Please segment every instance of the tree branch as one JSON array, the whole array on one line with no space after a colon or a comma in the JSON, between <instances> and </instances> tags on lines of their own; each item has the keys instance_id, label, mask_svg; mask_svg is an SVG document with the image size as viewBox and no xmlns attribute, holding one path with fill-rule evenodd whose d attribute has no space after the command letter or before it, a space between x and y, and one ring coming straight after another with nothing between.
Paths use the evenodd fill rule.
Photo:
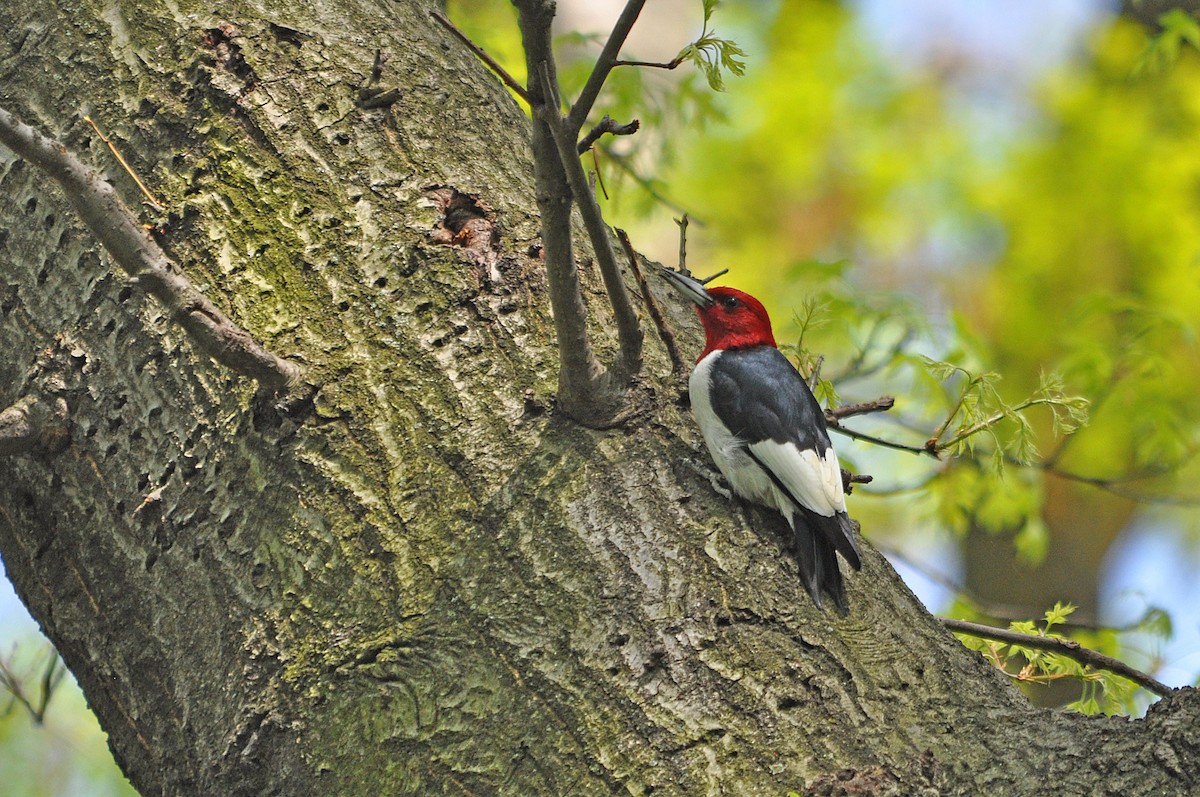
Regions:
<instances>
[{"instance_id":1,"label":"tree branch","mask_svg":"<svg viewBox=\"0 0 1200 797\"><path fill-rule=\"evenodd\" d=\"M528 105L532 107L534 103L525 87L514 78L480 46L476 44L438 9L432 9L429 13L439 24L472 51L474 55L494 72L508 88L516 94Z\"/></svg>"},{"instance_id":2,"label":"tree branch","mask_svg":"<svg viewBox=\"0 0 1200 797\"><path fill-rule=\"evenodd\" d=\"M952 632L1008 643L1012 645L1057 653L1068 657L1082 664L1113 672L1160 696L1165 696L1174 690L1153 677L1109 656L1084 647L1074 640L1027 634L966 621L948 618L941 618L942 625Z\"/></svg>"},{"instance_id":3,"label":"tree branch","mask_svg":"<svg viewBox=\"0 0 1200 797\"><path fill-rule=\"evenodd\" d=\"M565 414L579 422L592 427L610 425L623 409L623 399L610 383L610 377L595 356L587 332L587 315L574 257L571 224L572 197L554 136L546 119L560 117L555 94L544 95L540 80L533 79L544 63L551 72L555 68L550 40L554 6L535 0L514 0L530 82L528 88L534 120L530 139L544 259L559 359L558 402Z\"/></svg>"},{"instance_id":4,"label":"tree branch","mask_svg":"<svg viewBox=\"0 0 1200 797\"><path fill-rule=\"evenodd\" d=\"M542 117L553 137L565 175L573 197L582 217L597 260L604 284L613 308L620 345L620 356L616 368L622 381L630 379L641 370L643 331L624 284L612 245L611 236L589 184L575 147L574 137L566 127L553 99L556 95L547 63L542 61L539 72L544 100Z\"/></svg>"},{"instance_id":5,"label":"tree branch","mask_svg":"<svg viewBox=\"0 0 1200 797\"><path fill-rule=\"evenodd\" d=\"M577 150L580 155L588 151L597 140L606 133L614 135L631 135L637 132L640 127L640 121L636 119L624 125L619 124L606 114L602 119L577 145Z\"/></svg>"},{"instance_id":6,"label":"tree branch","mask_svg":"<svg viewBox=\"0 0 1200 797\"><path fill-rule=\"evenodd\" d=\"M577 137L585 122L610 72L617 62L617 56L645 3L645 0L628 0L600 54L578 98L570 110L566 120L566 127L572 138Z\"/></svg>"},{"instance_id":7,"label":"tree branch","mask_svg":"<svg viewBox=\"0 0 1200 797\"><path fill-rule=\"evenodd\" d=\"M830 417L837 420L858 415L891 410L896 402L893 396L883 396L875 400L831 408L826 410L827 421Z\"/></svg>"},{"instance_id":8,"label":"tree branch","mask_svg":"<svg viewBox=\"0 0 1200 797\"><path fill-rule=\"evenodd\" d=\"M298 366L267 351L244 330L232 322L181 273L177 266L149 236L118 196L115 189L97 172L84 164L63 145L21 122L5 109L0 108L0 141L45 172L59 184L69 202L116 263L137 283L166 306L174 319L190 333L194 342L208 354L230 368L255 379L266 388L278 392L295 383L301 374Z\"/></svg>"},{"instance_id":9,"label":"tree branch","mask_svg":"<svg viewBox=\"0 0 1200 797\"><path fill-rule=\"evenodd\" d=\"M652 62L636 60L618 60L613 63L613 67L622 66L634 66L648 68L655 68L667 70L673 70L680 66L683 61L679 59L673 59L672 61L666 62Z\"/></svg>"},{"instance_id":10,"label":"tree branch","mask_svg":"<svg viewBox=\"0 0 1200 797\"><path fill-rule=\"evenodd\" d=\"M623 229L617 228L615 231L624 249L645 301L649 313L667 350L672 363L672 373L681 373L685 368L685 364L673 332L667 324L660 307L652 294L638 261L637 255L627 234Z\"/></svg>"},{"instance_id":11,"label":"tree branch","mask_svg":"<svg viewBox=\"0 0 1200 797\"><path fill-rule=\"evenodd\" d=\"M677 270L685 276L692 276L686 265L687 251L687 229L689 225L689 216L685 211L680 219L674 220L679 228L679 237L678 260Z\"/></svg>"}]
</instances>

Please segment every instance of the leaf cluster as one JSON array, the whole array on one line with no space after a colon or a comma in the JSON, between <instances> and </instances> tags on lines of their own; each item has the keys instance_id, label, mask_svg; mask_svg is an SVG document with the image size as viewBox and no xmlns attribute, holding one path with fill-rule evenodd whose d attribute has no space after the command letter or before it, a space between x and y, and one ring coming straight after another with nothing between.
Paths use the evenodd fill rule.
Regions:
<instances>
[{"instance_id":1,"label":"leaf cluster","mask_svg":"<svg viewBox=\"0 0 1200 797\"><path fill-rule=\"evenodd\" d=\"M746 53L734 42L717 36L715 30L709 30L709 23L714 12L719 4L719 0L703 0L704 19L702 32L698 39L681 50L672 63L692 63L703 73L710 88L716 91L725 91L723 70L739 77L744 74Z\"/></svg>"},{"instance_id":2,"label":"leaf cluster","mask_svg":"<svg viewBox=\"0 0 1200 797\"><path fill-rule=\"evenodd\" d=\"M1185 44L1200 50L1200 22L1185 10L1179 8L1175 8L1159 16L1158 21L1160 28L1159 32L1149 39L1134 68L1134 75L1158 73L1174 64L1179 58L1181 49Z\"/></svg>"}]
</instances>

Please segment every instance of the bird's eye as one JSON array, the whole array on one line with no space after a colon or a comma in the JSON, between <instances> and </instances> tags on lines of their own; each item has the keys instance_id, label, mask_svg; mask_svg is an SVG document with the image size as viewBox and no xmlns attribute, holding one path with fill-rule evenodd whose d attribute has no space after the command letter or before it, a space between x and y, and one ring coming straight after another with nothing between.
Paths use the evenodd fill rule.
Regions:
<instances>
[{"instance_id":1,"label":"bird's eye","mask_svg":"<svg viewBox=\"0 0 1200 797\"><path fill-rule=\"evenodd\" d=\"M727 309L732 309L738 306L739 302L736 296L727 296L722 299L723 304Z\"/></svg>"}]
</instances>

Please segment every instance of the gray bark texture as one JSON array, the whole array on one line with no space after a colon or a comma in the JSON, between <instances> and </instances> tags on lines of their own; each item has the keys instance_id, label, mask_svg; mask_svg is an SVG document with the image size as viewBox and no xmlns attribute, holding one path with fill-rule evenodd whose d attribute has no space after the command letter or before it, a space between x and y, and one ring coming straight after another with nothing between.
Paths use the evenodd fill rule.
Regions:
<instances>
[{"instance_id":1,"label":"gray bark texture","mask_svg":"<svg viewBox=\"0 0 1200 797\"><path fill-rule=\"evenodd\" d=\"M862 573L849 575L850 617L820 614L802 592L779 518L723 497L661 346L650 335L635 415L615 429L587 430L555 413L557 355L540 259L527 118L489 73L428 16L425 4L337 0L303 3L25 0L0 4L0 103L106 173L132 207L140 193L82 117L90 114L167 208L149 222L169 255L209 298L272 351L301 364L314 391L307 402L275 403L197 349L167 311L110 263L52 183L28 163L0 150L0 407L65 406L66 430L32 451L0 457L0 552L16 588L79 680L127 776L143 795L593 795L948 794L1185 795L1200 789L1200 700L1188 689L1159 702L1143 720L1088 718L1034 708L996 671L943 630L867 545ZM578 254L596 349L610 360L615 338L597 272ZM388 56L374 101L359 104L377 49ZM673 320L689 351L699 350L697 328L683 307Z\"/></svg>"}]
</instances>

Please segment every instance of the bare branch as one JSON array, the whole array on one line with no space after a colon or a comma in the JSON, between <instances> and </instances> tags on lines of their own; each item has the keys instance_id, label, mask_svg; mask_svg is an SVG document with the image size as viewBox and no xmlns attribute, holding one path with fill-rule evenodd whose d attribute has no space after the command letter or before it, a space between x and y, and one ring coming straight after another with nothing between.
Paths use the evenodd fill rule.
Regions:
<instances>
[{"instance_id":1,"label":"bare branch","mask_svg":"<svg viewBox=\"0 0 1200 797\"><path fill-rule=\"evenodd\" d=\"M621 378L626 380L636 375L641 369L643 332L623 281L612 245L609 229L603 220L600 209L591 190L574 144L574 137L570 135L553 99L555 93L548 65L543 61L539 70L544 101L541 116L553 136L571 193L579 209L595 253L603 281L614 311L620 347L621 355L616 367Z\"/></svg>"},{"instance_id":2,"label":"bare branch","mask_svg":"<svg viewBox=\"0 0 1200 797\"><path fill-rule=\"evenodd\" d=\"M605 134L620 135L632 135L640 129L640 121L636 119L625 125L620 125L606 114L602 119L577 145L577 150L581 155L589 150L598 139Z\"/></svg>"},{"instance_id":3,"label":"bare branch","mask_svg":"<svg viewBox=\"0 0 1200 797\"><path fill-rule=\"evenodd\" d=\"M674 219L679 228L679 238L678 261L677 270L685 276L691 276L686 266L687 246L687 230L689 223L689 217L685 211L680 219Z\"/></svg>"},{"instance_id":4,"label":"bare branch","mask_svg":"<svg viewBox=\"0 0 1200 797\"><path fill-rule=\"evenodd\" d=\"M631 66L662 69L667 70L673 70L682 64L682 59L677 59L667 62L652 62L636 60L618 60L613 63L613 67L622 66Z\"/></svg>"},{"instance_id":5,"label":"bare branch","mask_svg":"<svg viewBox=\"0 0 1200 797\"><path fill-rule=\"evenodd\" d=\"M269 390L280 391L295 383L301 374L298 366L267 351L244 330L232 322L185 277L174 263L140 225L109 183L99 173L85 165L63 145L21 122L5 109L0 108L0 140L20 156L32 162L59 183L68 201L118 265L132 276L133 280L166 306L174 319L190 333L194 342L208 354L227 366L257 380Z\"/></svg>"},{"instance_id":6,"label":"bare branch","mask_svg":"<svg viewBox=\"0 0 1200 797\"><path fill-rule=\"evenodd\" d=\"M619 52L645 4L645 0L628 0L600 54L578 98L570 110L566 122L566 127L572 138L577 137L585 122L612 68L616 65Z\"/></svg>"},{"instance_id":7,"label":"bare branch","mask_svg":"<svg viewBox=\"0 0 1200 797\"><path fill-rule=\"evenodd\" d=\"M867 474L855 474L844 468L840 468L840 472L843 485L844 492L848 495L852 493L854 484L869 484L873 482L874 477Z\"/></svg>"},{"instance_id":8,"label":"bare branch","mask_svg":"<svg viewBox=\"0 0 1200 797\"><path fill-rule=\"evenodd\" d=\"M844 427L837 418L830 418L827 414L826 419L829 428L850 438L892 449L920 455L928 455L936 459L940 459L938 449L932 449L926 446L914 446L880 438Z\"/></svg>"},{"instance_id":9,"label":"bare branch","mask_svg":"<svg viewBox=\"0 0 1200 797\"><path fill-rule=\"evenodd\" d=\"M18 704L27 711L33 721L40 725L44 721L49 702L65 674L58 652L51 646L47 645L48 658L38 682L39 692L36 697L27 693L22 678L13 671L11 659L0 658L0 689L8 692L12 699L9 706Z\"/></svg>"},{"instance_id":10,"label":"bare branch","mask_svg":"<svg viewBox=\"0 0 1200 797\"><path fill-rule=\"evenodd\" d=\"M474 55L494 72L508 88L516 94L528 105L532 107L534 103L526 89L517 81L497 62L478 45L476 44L438 9L432 9L429 13L439 24L472 51Z\"/></svg>"},{"instance_id":11,"label":"bare branch","mask_svg":"<svg viewBox=\"0 0 1200 797\"><path fill-rule=\"evenodd\" d=\"M892 409L895 403L894 397L888 396L883 396L875 400L848 405L844 405L826 410L826 417L837 420L858 415L886 411Z\"/></svg>"},{"instance_id":12,"label":"bare branch","mask_svg":"<svg viewBox=\"0 0 1200 797\"><path fill-rule=\"evenodd\" d=\"M1047 651L1064 655L1082 664L1115 673L1160 696L1165 696L1174 690L1150 676L1114 658L1084 647L1074 640L1045 636L1032 635L956 619L941 618L942 625L952 632L1003 642L1017 646Z\"/></svg>"},{"instance_id":13,"label":"bare branch","mask_svg":"<svg viewBox=\"0 0 1200 797\"><path fill-rule=\"evenodd\" d=\"M627 233L618 227L615 231L625 251L651 317L667 350L672 363L672 373L681 373L686 367L673 332L669 327L662 312L650 290L646 279L640 267L636 252L633 247Z\"/></svg>"}]
</instances>

